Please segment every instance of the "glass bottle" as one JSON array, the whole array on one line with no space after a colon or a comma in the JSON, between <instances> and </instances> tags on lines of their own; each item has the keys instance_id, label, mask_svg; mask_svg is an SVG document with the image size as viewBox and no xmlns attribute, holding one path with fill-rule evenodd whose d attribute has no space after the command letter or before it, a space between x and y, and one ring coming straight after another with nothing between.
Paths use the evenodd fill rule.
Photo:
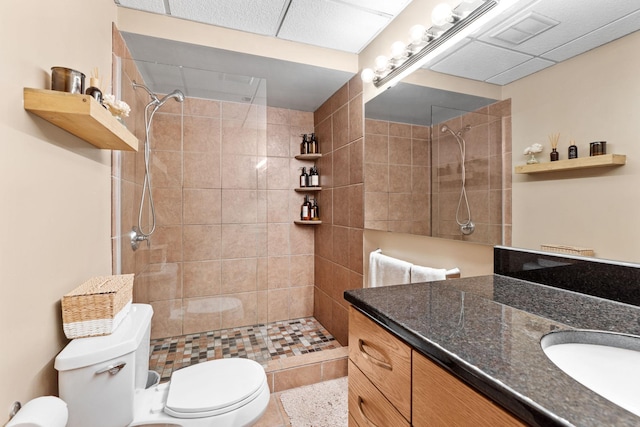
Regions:
<instances>
[{"instance_id":1,"label":"glass bottle","mask_svg":"<svg viewBox=\"0 0 640 427\"><path fill-rule=\"evenodd\" d=\"M92 97L101 104L102 104L102 93L98 86L100 86L99 79L91 76L90 81L90 87L86 89L85 94L90 96Z\"/></svg>"},{"instance_id":2,"label":"glass bottle","mask_svg":"<svg viewBox=\"0 0 640 427\"><path fill-rule=\"evenodd\" d=\"M303 188L308 186L309 181L309 177L306 171L306 167L302 167L302 171L300 177L300 187Z\"/></svg>"},{"instance_id":3,"label":"glass bottle","mask_svg":"<svg viewBox=\"0 0 640 427\"><path fill-rule=\"evenodd\" d=\"M552 152L550 154L550 161L555 161L559 160L559 154L556 149L557 148L552 148Z\"/></svg>"},{"instance_id":4,"label":"glass bottle","mask_svg":"<svg viewBox=\"0 0 640 427\"><path fill-rule=\"evenodd\" d=\"M318 206L316 197L315 199L314 197L313 204L313 205L315 216L315 217L310 218L313 220L320 220L319 206Z\"/></svg>"},{"instance_id":5,"label":"glass bottle","mask_svg":"<svg viewBox=\"0 0 640 427\"><path fill-rule=\"evenodd\" d=\"M319 176L318 171L316 166L315 165L311 167L309 179L309 186L314 187L318 187L319 185Z\"/></svg>"},{"instance_id":6,"label":"glass bottle","mask_svg":"<svg viewBox=\"0 0 640 427\"><path fill-rule=\"evenodd\" d=\"M309 220L310 218L310 205L309 196L305 194L303 205L302 203L301 210L301 220Z\"/></svg>"},{"instance_id":7,"label":"glass bottle","mask_svg":"<svg viewBox=\"0 0 640 427\"><path fill-rule=\"evenodd\" d=\"M307 149L308 147L307 135L303 133L302 138L303 136L302 141L300 145L300 154L302 154L303 155L308 153Z\"/></svg>"},{"instance_id":8,"label":"glass bottle","mask_svg":"<svg viewBox=\"0 0 640 427\"><path fill-rule=\"evenodd\" d=\"M577 147L574 142L573 140L571 143L571 144L568 149L568 157L569 159L573 159L578 158L578 151Z\"/></svg>"}]
</instances>

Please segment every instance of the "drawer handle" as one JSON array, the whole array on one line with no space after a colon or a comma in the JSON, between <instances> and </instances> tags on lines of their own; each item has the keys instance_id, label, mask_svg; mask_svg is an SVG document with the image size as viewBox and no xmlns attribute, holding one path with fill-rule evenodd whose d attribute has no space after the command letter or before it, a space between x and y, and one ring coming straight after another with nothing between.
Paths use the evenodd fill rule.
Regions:
<instances>
[{"instance_id":1,"label":"drawer handle","mask_svg":"<svg viewBox=\"0 0 640 427\"><path fill-rule=\"evenodd\" d=\"M381 360L368 353L364 348L364 346L368 346L374 348L374 347L367 344L360 338L358 341L358 347L364 359L379 367L392 371L392 365L384 360Z\"/></svg>"},{"instance_id":2,"label":"drawer handle","mask_svg":"<svg viewBox=\"0 0 640 427\"><path fill-rule=\"evenodd\" d=\"M372 427L379 427L369 419L364 413L363 408L362 406L364 402L362 398L363 397L358 396L358 410L361 417Z\"/></svg>"}]
</instances>

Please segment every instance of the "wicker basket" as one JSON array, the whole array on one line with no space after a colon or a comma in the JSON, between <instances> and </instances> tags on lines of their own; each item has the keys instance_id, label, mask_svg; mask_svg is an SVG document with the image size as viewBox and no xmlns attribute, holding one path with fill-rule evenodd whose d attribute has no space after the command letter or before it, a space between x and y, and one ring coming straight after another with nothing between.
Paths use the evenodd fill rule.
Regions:
<instances>
[{"instance_id":1,"label":"wicker basket","mask_svg":"<svg viewBox=\"0 0 640 427\"><path fill-rule=\"evenodd\" d=\"M93 336L107 335L113 332L128 313L131 305L134 274L93 277L66 295L62 299L62 309L63 327L66 337L70 339Z\"/></svg>"},{"instance_id":2,"label":"wicker basket","mask_svg":"<svg viewBox=\"0 0 640 427\"><path fill-rule=\"evenodd\" d=\"M577 247L564 245L548 244L541 244L541 250L551 252L565 254L585 256L595 256L593 249Z\"/></svg>"}]
</instances>

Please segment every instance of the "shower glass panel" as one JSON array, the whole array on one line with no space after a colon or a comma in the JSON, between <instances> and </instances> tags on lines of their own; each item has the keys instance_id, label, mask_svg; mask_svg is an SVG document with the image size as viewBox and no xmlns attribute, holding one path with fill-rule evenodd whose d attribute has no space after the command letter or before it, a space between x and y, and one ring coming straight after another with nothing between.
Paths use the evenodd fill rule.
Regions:
<instances>
[{"instance_id":1,"label":"shower glass panel","mask_svg":"<svg viewBox=\"0 0 640 427\"><path fill-rule=\"evenodd\" d=\"M475 111L466 111L443 107L433 106L431 110L432 122L432 133L431 222L432 236L437 237L496 245L503 243L503 207L504 203L503 158L506 149L502 131L503 125L503 117L489 114L490 108L484 107Z\"/></svg>"},{"instance_id":2,"label":"shower glass panel","mask_svg":"<svg viewBox=\"0 0 640 427\"><path fill-rule=\"evenodd\" d=\"M267 322L267 227L267 171L266 80L258 78L183 67L115 58L115 92L131 106L131 114L124 122L140 141L139 153L114 152L113 171L113 235L114 273L136 273L134 301L152 304L154 312L153 337L172 336ZM134 252L127 236L136 223L144 175L143 151L144 133L144 107L149 101L149 93L131 88L133 80L144 84L157 94L166 94L178 89L187 96L183 103L167 102L155 114L149 134L151 156L150 168L157 223L155 233ZM145 208L142 221L150 221L150 212Z\"/></svg>"}]
</instances>

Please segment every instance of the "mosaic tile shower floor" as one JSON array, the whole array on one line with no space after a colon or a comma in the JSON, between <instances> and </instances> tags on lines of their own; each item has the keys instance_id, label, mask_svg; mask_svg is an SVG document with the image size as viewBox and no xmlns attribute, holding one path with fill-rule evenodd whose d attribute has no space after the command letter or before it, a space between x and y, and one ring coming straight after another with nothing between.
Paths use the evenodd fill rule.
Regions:
<instances>
[{"instance_id":1,"label":"mosaic tile shower floor","mask_svg":"<svg viewBox=\"0 0 640 427\"><path fill-rule=\"evenodd\" d=\"M271 360L342 347L329 332L313 317L299 319L235 328L151 340L149 369L158 372L161 382L169 381L172 371L197 363L216 359L236 357L248 358L256 361L264 366Z\"/></svg>"}]
</instances>

